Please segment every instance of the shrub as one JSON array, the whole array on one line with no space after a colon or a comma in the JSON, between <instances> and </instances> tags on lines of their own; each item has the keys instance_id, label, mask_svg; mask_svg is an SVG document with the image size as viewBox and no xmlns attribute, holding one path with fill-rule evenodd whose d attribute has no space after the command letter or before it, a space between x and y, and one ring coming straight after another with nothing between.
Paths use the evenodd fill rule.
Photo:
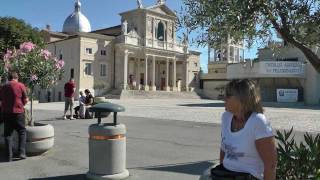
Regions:
<instances>
[{"instance_id":1,"label":"shrub","mask_svg":"<svg viewBox=\"0 0 320 180\"><path fill-rule=\"evenodd\" d=\"M313 179L320 180L320 133L315 136L308 133L304 133L304 142L297 143L292 134L293 128L289 131L277 131L276 139L278 140L278 145L277 149L278 153L277 179L281 180L302 179Z\"/></svg>"}]
</instances>

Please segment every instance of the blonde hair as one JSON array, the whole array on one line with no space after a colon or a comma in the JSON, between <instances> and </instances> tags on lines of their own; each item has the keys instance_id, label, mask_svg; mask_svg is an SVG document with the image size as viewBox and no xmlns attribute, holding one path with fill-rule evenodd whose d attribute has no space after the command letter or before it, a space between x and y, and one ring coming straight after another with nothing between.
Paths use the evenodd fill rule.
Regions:
<instances>
[{"instance_id":1,"label":"blonde hair","mask_svg":"<svg viewBox=\"0 0 320 180\"><path fill-rule=\"evenodd\" d=\"M263 113L263 108L261 104L261 100L260 91L255 82L251 80L247 79L242 79L240 80L233 80L226 85L225 92L225 97L228 98L228 97L233 96L237 97L240 101L243 114L247 114L253 112Z\"/></svg>"}]
</instances>

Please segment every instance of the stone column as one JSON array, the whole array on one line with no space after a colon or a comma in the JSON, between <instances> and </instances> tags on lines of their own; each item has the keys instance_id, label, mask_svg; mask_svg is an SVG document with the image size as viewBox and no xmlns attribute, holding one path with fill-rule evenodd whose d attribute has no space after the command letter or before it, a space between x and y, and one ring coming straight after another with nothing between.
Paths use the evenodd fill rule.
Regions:
<instances>
[{"instance_id":1,"label":"stone column","mask_svg":"<svg viewBox=\"0 0 320 180\"><path fill-rule=\"evenodd\" d=\"M152 78L151 89L152 91L156 91L155 80L155 61L156 57L154 56L153 55L152 64Z\"/></svg>"},{"instance_id":2,"label":"stone column","mask_svg":"<svg viewBox=\"0 0 320 180\"><path fill-rule=\"evenodd\" d=\"M140 59L138 58L136 58L136 78L135 76L136 84L136 90L140 90L141 86L140 81Z\"/></svg>"},{"instance_id":3,"label":"stone column","mask_svg":"<svg viewBox=\"0 0 320 180\"><path fill-rule=\"evenodd\" d=\"M145 72L144 76L145 74L144 83L145 91L149 91L148 78L148 55L145 55Z\"/></svg>"},{"instance_id":4,"label":"stone column","mask_svg":"<svg viewBox=\"0 0 320 180\"><path fill-rule=\"evenodd\" d=\"M128 85L128 76L127 78L128 74L128 53L129 55L127 48L124 52L124 72L123 76L124 74L123 85L123 90L126 90Z\"/></svg>"},{"instance_id":5,"label":"stone column","mask_svg":"<svg viewBox=\"0 0 320 180\"><path fill-rule=\"evenodd\" d=\"M184 90L189 91L189 80L188 75L189 77L189 62L187 60L186 58L185 65L185 87L186 89Z\"/></svg>"},{"instance_id":6,"label":"stone column","mask_svg":"<svg viewBox=\"0 0 320 180\"><path fill-rule=\"evenodd\" d=\"M173 63L172 70L173 68L172 82L173 88L172 86L172 91L177 91L176 80L176 59L174 58L172 62Z\"/></svg>"},{"instance_id":7,"label":"stone column","mask_svg":"<svg viewBox=\"0 0 320 180\"><path fill-rule=\"evenodd\" d=\"M170 91L169 82L168 84L169 80L169 60L167 57L166 64L166 77L165 81L166 79L165 85L165 89L166 91Z\"/></svg>"}]
</instances>

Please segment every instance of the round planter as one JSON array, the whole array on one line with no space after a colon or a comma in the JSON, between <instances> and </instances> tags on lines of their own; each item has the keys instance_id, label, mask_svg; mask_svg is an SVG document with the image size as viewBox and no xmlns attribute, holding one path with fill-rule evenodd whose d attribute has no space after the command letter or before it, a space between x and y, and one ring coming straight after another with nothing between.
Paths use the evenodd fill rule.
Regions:
<instances>
[{"instance_id":1,"label":"round planter","mask_svg":"<svg viewBox=\"0 0 320 180\"><path fill-rule=\"evenodd\" d=\"M26 151L28 155L36 155L41 154L47 151L54 146L54 130L53 126L49 124L35 123L34 126L28 126L26 127L27 131L27 136Z\"/></svg>"},{"instance_id":2,"label":"round planter","mask_svg":"<svg viewBox=\"0 0 320 180\"><path fill-rule=\"evenodd\" d=\"M104 103L109 101L104 97L94 97L94 103Z\"/></svg>"}]
</instances>

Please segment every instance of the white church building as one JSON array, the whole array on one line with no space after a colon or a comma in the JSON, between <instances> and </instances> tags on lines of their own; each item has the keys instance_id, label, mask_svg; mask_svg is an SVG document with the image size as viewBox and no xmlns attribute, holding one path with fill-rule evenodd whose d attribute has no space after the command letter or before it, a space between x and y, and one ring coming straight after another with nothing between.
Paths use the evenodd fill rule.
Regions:
<instances>
[{"instance_id":1,"label":"white church building","mask_svg":"<svg viewBox=\"0 0 320 180\"><path fill-rule=\"evenodd\" d=\"M52 32L49 27L42 31L44 37L47 44L47 48L56 56L65 61L64 75L55 87L50 90L42 91L38 91L36 95L40 101L64 101L64 83L68 81L71 77L75 79L76 84L77 94L80 90L89 89L97 96L101 95L113 89L124 90L165 91L191 91L196 87L200 69L200 52L190 50L186 41L180 42L176 36L176 23L177 17L175 13L167 6L163 0L158 0L155 5L148 7L143 7L141 1L137 1L138 5L135 9L120 13L121 19L120 25L103 29L91 30L90 22L81 12L81 4L78 0L75 4L74 11L71 15L67 17L64 23L62 32Z\"/></svg>"}]
</instances>

